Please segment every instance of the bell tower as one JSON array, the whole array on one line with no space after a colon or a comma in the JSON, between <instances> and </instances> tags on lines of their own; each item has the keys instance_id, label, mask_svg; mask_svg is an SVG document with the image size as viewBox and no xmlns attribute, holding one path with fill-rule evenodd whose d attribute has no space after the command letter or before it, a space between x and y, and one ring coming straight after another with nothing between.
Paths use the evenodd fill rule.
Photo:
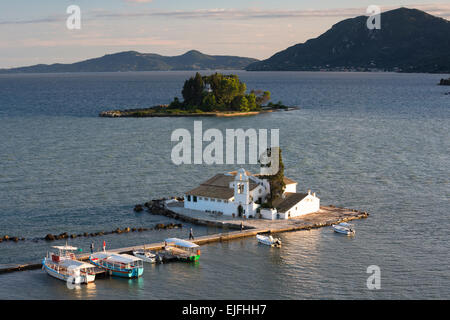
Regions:
<instances>
[{"instance_id":1,"label":"bell tower","mask_svg":"<svg viewBox=\"0 0 450 320\"><path fill-rule=\"evenodd\" d=\"M242 206L243 212L241 213L246 214L248 213L248 205L250 201L249 192L249 179L245 171L246 170L242 168L237 171L236 177L235 175L234 192L234 196L236 207Z\"/></svg>"}]
</instances>

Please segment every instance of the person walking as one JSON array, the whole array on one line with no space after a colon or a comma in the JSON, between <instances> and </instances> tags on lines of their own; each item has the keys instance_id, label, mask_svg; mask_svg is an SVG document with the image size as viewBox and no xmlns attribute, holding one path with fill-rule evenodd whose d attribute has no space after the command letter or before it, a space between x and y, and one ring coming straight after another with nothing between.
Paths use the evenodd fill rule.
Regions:
<instances>
[{"instance_id":1,"label":"person walking","mask_svg":"<svg viewBox=\"0 0 450 320\"><path fill-rule=\"evenodd\" d=\"M242 220L240 226L241 231L242 233L244 226L243 228L243 223Z\"/></svg>"},{"instance_id":2,"label":"person walking","mask_svg":"<svg viewBox=\"0 0 450 320\"><path fill-rule=\"evenodd\" d=\"M91 253L94 253L94 243L92 242L90 246Z\"/></svg>"},{"instance_id":3,"label":"person walking","mask_svg":"<svg viewBox=\"0 0 450 320\"><path fill-rule=\"evenodd\" d=\"M192 228L190 228L189 239L190 240L194 240L194 237Z\"/></svg>"},{"instance_id":4,"label":"person walking","mask_svg":"<svg viewBox=\"0 0 450 320\"><path fill-rule=\"evenodd\" d=\"M103 251L106 252L106 243L107 242L103 241Z\"/></svg>"}]
</instances>

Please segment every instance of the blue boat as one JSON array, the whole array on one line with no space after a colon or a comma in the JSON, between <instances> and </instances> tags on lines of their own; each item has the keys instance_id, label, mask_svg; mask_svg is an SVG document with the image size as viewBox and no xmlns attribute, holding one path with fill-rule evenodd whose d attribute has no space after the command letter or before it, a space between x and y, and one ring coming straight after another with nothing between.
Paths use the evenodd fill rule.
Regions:
<instances>
[{"instance_id":1,"label":"blue boat","mask_svg":"<svg viewBox=\"0 0 450 320\"><path fill-rule=\"evenodd\" d=\"M105 252L98 252L90 255L89 259L92 264L103 269L107 271L110 275L115 276L127 278L136 278L140 277L143 273L144 269L143 264L143 260L137 257L132 256L127 254L121 254Z\"/></svg>"}]
</instances>

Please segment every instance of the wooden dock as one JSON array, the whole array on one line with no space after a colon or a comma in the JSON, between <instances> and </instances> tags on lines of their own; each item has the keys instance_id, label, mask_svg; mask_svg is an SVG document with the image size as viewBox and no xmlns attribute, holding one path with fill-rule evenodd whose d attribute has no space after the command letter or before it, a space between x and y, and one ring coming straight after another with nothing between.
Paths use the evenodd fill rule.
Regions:
<instances>
[{"instance_id":1,"label":"wooden dock","mask_svg":"<svg viewBox=\"0 0 450 320\"><path fill-rule=\"evenodd\" d=\"M160 208L153 208L153 214L163 215L180 220L196 224L239 230L196 237L192 242L201 245L209 243L228 241L248 237L254 237L258 234L263 233L277 233L313 229L353 220L366 218L370 215L366 212L343 208L338 208L331 206L325 206L321 207L320 211L300 217L286 220L278 220L272 221L260 219L249 219L243 220L218 217L203 213L196 213L188 212L178 205L174 205L170 207ZM153 251L163 250L164 242L159 243L143 244L125 248L109 249L107 252L132 254L132 251L138 249L145 249ZM5 273L19 271L38 269L43 266L39 263L30 263L28 264L18 264L0 265L0 274ZM88 260L90 254L79 254L76 259L83 260ZM244 228L241 231L241 221Z\"/></svg>"}]
</instances>

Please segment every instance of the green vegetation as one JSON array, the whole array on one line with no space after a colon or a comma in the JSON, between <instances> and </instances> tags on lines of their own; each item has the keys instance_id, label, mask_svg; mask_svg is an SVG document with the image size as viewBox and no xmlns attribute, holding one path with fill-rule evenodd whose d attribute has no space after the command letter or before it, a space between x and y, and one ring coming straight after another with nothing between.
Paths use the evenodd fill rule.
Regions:
<instances>
[{"instance_id":1,"label":"green vegetation","mask_svg":"<svg viewBox=\"0 0 450 320\"><path fill-rule=\"evenodd\" d=\"M271 112L275 110L291 110L297 108L284 106L280 100L278 103L267 102L271 99L271 94L269 91L253 90L248 93L245 83L241 82L237 75L225 75L218 73L208 76L201 76L198 72L196 75L185 81L182 91L183 102L177 97L168 105L159 105L148 108L120 110L112 110L101 112L98 116L105 117L152 117L185 116L224 116L228 117L253 115L262 112Z\"/></svg>"},{"instance_id":2,"label":"green vegetation","mask_svg":"<svg viewBox=\"0 0 450 320\"><path fill-rule=\"evenodd\" d=\"M170 104L167 109L174 109L192 112L199 110L202 112L222 112L226 111L239 112L245 112L260 111L263 104L269 102L271 95L269 91L252 90L250 93L246 94L246 84L240 81L237 75L225 75L218 73L208 76L201 76L198 72L196 75L185 81L182 92L184 101L182 102L176 97ZM270 105L269 107L274 106L274 108L287 108L280 103Z\"/></svg>"},{"instance_id":3,"label":"green vegetation","mask_svg":"<svg viewBox=\"0 0 450 320\"><path fill-rule=\"evenodd\" d=\"M270 185L270 197L266 200L268 201L260 206L266 208L273 208L272 202L276 199L282 196L286 186L284 182L284 165L282 159L282 155L281 148L279 148L279 168L278 172L274 175L259 176L260 178L268 180Z\"/></svg>"}]
</instances>

